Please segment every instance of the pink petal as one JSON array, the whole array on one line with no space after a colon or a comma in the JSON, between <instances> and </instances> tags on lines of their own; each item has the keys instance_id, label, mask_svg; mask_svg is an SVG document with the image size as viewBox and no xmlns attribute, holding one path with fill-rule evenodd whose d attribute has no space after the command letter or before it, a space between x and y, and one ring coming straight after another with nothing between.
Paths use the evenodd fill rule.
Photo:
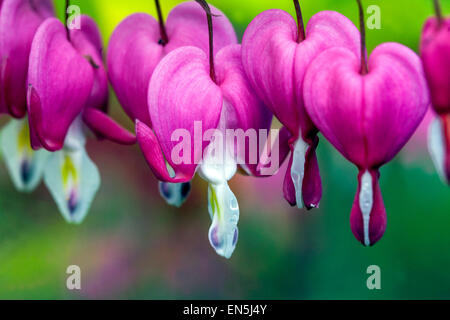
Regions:
<instances>
[{"instance_id":1,"label":"pink petal","mask_svg":"<svg viewBox=\"0 0 450 320\"><path fill-rule=\"evenodd\" d=\"M282 127L279 132L277 137L268 137L264 150L269 154L263 153L260 159L260 163L257 165L255 176L260 176L260 172L262 168L266 168L270 169L270 158L273 152L272 153L271 144L275 147L278 145L278 155L279 163L278 167L281 167L284 162L288 156L291 150L290 147L290 141L292 137L290 132L286 127ZM277 139L278 141L272 144L272 140L270 139ZM276 168L276 171L272 174L276 174L280 168Z\"/></svg>"},{"instance_id":2,"label":"pink petal","mask_svg":"<svg viewBox=\"0 0 450 320\"><path fill-rule=\"evenodd\" d=\"M296 201L296 192L291 175L291 171L293 160L293 156L291 155L284 179L283 190L284 197L288 203L292 206L296 206L297 202Z\"/></svg>"},{"instance_id":3,"label":"pink petal","mask_svg":"<svg viewBox=\"0 0 450 320\"><path fill-rule=\"evenodd\" d=\"M360 62L358 57L350 51L342 48L329 49L318 57L312 64L306 75L304 91L305 103L309 114L322 133L345 157L360 167L364 168L377 167L391 160L405 144L424 117L429 101L428 92L419 59L411 50L401 45L392 43L381 45L375 49L369 61L369 74L365 76L359 75Z\"/></svg>"},{"instance_id":4,"label":"pink petal","mask_svg":"<svg viewBox=\"0 0 450 320\"><path fill-rule=\"evenodd\" d=\"M26 89L29 55L33 38L38 27L47 18L53 16L53 8L52 1L48 0L37 1L21 0L4 1L0 13L0 55L3 65L0 83L2 84L0 95L4 96L4 102L10 114L15 117L20 118L24 116L27 108L26 104L27 88Z\"/></svg>"},{"instance_id":5,"label":"pink petal","mask_svg":"<svg viewBox=\"0 0 450 320\"><path fill-rule=\"evenodd\" d=\"M100 32L96 23L93 19L85 15L81 15L80 20L81 29L76 29L70 30L70 39L75 49L87 59L91 59L95 66L93 69L94 75L94 82L89 100L86 103L86 107L100 109L106 112L108 108L108 81L105 68L103 64L102 49L102 42Z\"/></svg>"},{"instance_id":6,"label":"pink petal","mask_svg":"<svg viewBox=\"0 0 450 320\"><path fill-rule=\"evenodd\" d=\"M223 100L221 90L211 79L209 73L209 65L206 53L196 47L185 47L176 50L167 55L160 63L155 70L150 83L148 100L149 110L154 131L161 146L162 151L167 161L172 167L176 174L181 173L189 175L195 171L196 163L202 158L203 150L208 144L202 142L203 133L210 129L217 128L222 108ZM175 164L172 158L172 150L180 141L172 141L172 134L177 130L183 130L190 135L191 154L187 163L179 163ZM201 129L194 133L194 121L201 125ZM199 141L200 145L195 145L194 140Z\"/></svg>"},{"instance_id":7,"label":"pink petal","mask_svg":"<svg viewBox=\"0 0 450 320\"><path fill-rule=\"evenodd\" d=\"M136 119L136 134L139 145L150 168L158 180L175 183L190 181L195 173L195 167L188 168L191 170L175 172L175 177L172 177L167 170L165 159L161 149L160 144L152 130L144 123Z\"/></svg>"},{"instance_id":8,"label":"pink petal","mask_svg":"<svg viewBox=\"0 0 450 320\"><path fill-rule=\"evenodd\" d=\"M446 114L446 115L441 116L443 124L443 128L444 130L443 134L445 141L445 153L444 157L445 157L444 169L446 177L447 183L450 184L450 114Z\"/></svg>"},{"instance_id":9,"label":"pink petal","mask_svg":"<svg viewBox=\"0 0 450 320\"><path fill-rule=\"evenodd\" d=\"M209 38L206 14L199 4L193 1L188 1L178 5L170 12L166 23L166 27L169 41L165 48L166 53L184 46L195 46L203 50L204 52L209 53ZM236 44L238 41L233 26L224 13L210 4L211 11L215 15L213 18L214 50L214 54L218 53L221 49L231 44Z\"/></svg>"},{"instance_id":10,"label":"pink petal","mask_svg":"<svg viewBox=\"0 0 450 320\"><path fill-rule=\"evenodd\" d=\"M378 181L379 177L379 171L370 171L372 178L373 201L368 228L369 232L368 237L368 242L366 243L365 231L362 211L360 205L361 179L363 172L361 171L358 176L358 191L356 194L350 218L351 229L354 235L363 245L370 246L374 245L383 235L385 231L387 222L386 213Z\"/></svg>"},{"instance_id":11,"label":"pink petal","mask_svg":"<svg viewBox=\"0 0 450 320\"><path fill-rule=\"evenodd\" d=\"M107 57L108 70L111 83L123 108L127 114L132 120L138 119L150 126L150 118L148 113L147 100L148 87L151 76L156 66L165 54L164 47L158 44L160 38L159 31L159 26L156 20L148 14L141 13L137 13L128 17L123 21L119 25L114 31L109 42Z\"/></svg>"},{"instance_id":12,"label":"pink petal","mask_svg":"<svg viewBox=\"0 0 450 320\"><path fill-rule=\"evenodd\" d=\"M97 109L91 108L87 108L83 113L83 119L86 125L92 130L99 135L117 143L127 145L131 145L136 143L136 137L117 123L106 114L101 111Z\"/></svg>"},{"instance_id":13,"label":"pink petal","mask_svg":"<svg viewBox=\"0 0 450 320\"><path fill-rule=\"evenodd\" d=\"M417 128L424 117L430 102L429 93L420 59L413 51L402 45L394 43L387 43L379 46L373 51L369 61L369 75L364 78L365 108L364 112L366 121L364 129L366 133L368 153L368 163L380 165L391 160L407 142Z\"/></svg>"},{"instance_id":14,"label":"pink petal","mask_svg":"<svg viewBox=\"0 0 450 320\"><path fill-rule=\"evenodd\" d=\"M321 180L318 163L316 155L316 150L318 143L318 137L316 137L313 145L309 147L306 153L305 160L304 175L302 187L302 195L304 206L309 210L318 207L322 196L322 187Z\"/></svg>"},{"instance_id":15,"label":"pink petal","mask_svg":"<svg viewBox=\"0 0 450 320\"><path fill-rule=\"evenodd\" d=\"M296 88L297 110L299 117L300 127L302 130L304 140L311 143L311 134L315 134L314 130L314 126L309 117L304 106L303 91L303 83L306 72L311 63L320 53L329 48L336 47L343 47L359 54L360 47L359 38L359 31L351 21L340 13L333 11L321 11L313 16L308 22L306 30L306 40L299 43L295 56L295 65L294 88Z\"/></svg>"},{"instance_id":16,"label":"pink petal","mask_svg":"<svg viewBox=\"0 0 450 320\"><path fill-rule=\"evenodd\" d=\"M209 47L208 29L205 12L196 2L185 2L173 8L168 17L166 23L166 30L170 41L164 46L160 44L160 31L158 22L149 15L141 13L134 14L125 19L115 30L110 40L108 50L108 61L109 77L120 102L128 116L133 120L138 119L151 126L150 118L148 114L147 97L149 82L155 68L162 58L171 51L183 46L196 46L207 52ZM232 25L223 13L211 6L212 12L221 16L214 18L213 24L214 40L214 49L216 53L226 45L237 43L237 39Z\"/></svg>"},{"instance_id":17,"label":"pink petal","mask_svg":"<svg viewBox=\"0 0 450 320\"><path fill-rule=\"evenodd\" d=\"M428 82L431 94L433 106L438 113L446 113L450 112L450 18L444 19L442 24L439 28L437 18L429 18L426 23L422 34L421 45L421 54L424 68Z\"/></svg>"},{"instance_id":18,"label":"pink petal","mask_svg":"<svg viewBox=\"0 0 450 320\"><path fill-rule=\"evenodd\" d=\"M363 111L361 107L363 85L363 81L359 71L360 67L358 56L349 50L342 48L334 48L326 51L316 58L307 72L304 83L304 96L306 108L312 120L326 138L350 161L361 167L365 164L364 138L362 121L363 117Z\"/></svg>"},{"instance_id":19,"label":"pink petal","mask_svg":"<svg viewBox=\"0 0 450 320\"><path fill-rule=\"evenodd\" d=\"M67 38L66 30L62 23L55 18L48 18L39 28L33 41L30 56L28 79L29 86L28 95L29 104L28 109L32 134L37 137L41 145L50 151L55 151L62 148L69 127L84 107L90 95L94 79L93 68L89 63L72 45ZM35 149L40 145L33 145Z\"/></svg>"},{"instance_id":20,"label":"pink petal","mask_svg":"<svg viewBox=\"0 0 450 320\"><path fill-rule=\"evenodd\" d=\"M271 110L275 115L294 135L298 134L299 117L295 98L294 87L294 63L297 46L297 28L295 20L287 13L281 10L273 9L264 12L260 14L250 23L245 32L242 42L242 61L250 82L258 95Z\"/></svg>"},{"instance_id":21,"label":"pink petal","mask_svg":"<svg viewBox=\"0 0 450 320\"><path fill-rule=\"evenodd\" d=\"M347 18L336 12L327 11L316 14L309 22L306 31L306 39L298 43L297 39L298 35L296 22L287 12L275 9L266 11L257 16L248 27L243 37L243 63L250 80L257 93L282 123L287 126L293 135L297 136L301 127L304 140L309 141L311 130L314 135L314 127L304 109L302 93L302 86L305 73L311 61L325 49L336 46L346 47L357 52L358 44L358 30Z\"/></svg>"},{"instance_id":22,"label":"pink petal","mask_svg":"<svg viewBox=\"0 0 450 320\"><path fill-rule=\"evenodd\" d=\"M259 130L269 130L271 125L272 118L272 114L256 96L249 83L242 65L240 45L231 45L219 51L215 58L217 84L220 88L222 92L224 101L232 110L227 110L226 118L226 129L241 129L245 132L250 129L256 131L257 143L250 148L248 143L244 146L236 146L238 158L245 162L246 167L252 174L257 175L256 167L259 162L259 152L263 148L259 144Z\"/></svg>"}]
</instances>

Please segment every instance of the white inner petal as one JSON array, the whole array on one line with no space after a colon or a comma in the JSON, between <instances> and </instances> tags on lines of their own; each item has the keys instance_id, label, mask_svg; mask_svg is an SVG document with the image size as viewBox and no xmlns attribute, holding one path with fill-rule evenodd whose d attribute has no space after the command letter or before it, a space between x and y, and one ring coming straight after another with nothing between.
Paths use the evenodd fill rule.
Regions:
<instances>
[{"instance_id":1,"label":"white inner petal","mask_svg":"<svg viewBox=\"0 0 450 320\"><path fill-rule=\"evenodd\" d=\"M235 175L237 168L237 162L234 156L227 151L234 149L230 148L226 148L226 150L216 148L217 142L214 143L212 143L205 149L202 164L200 165L200 169L199 174L207 181L212 184L220 184L229 180Z\"/></svg>"},{"instance_id":2,"label":"white inner petal","mask_svg":"<svg viewBox=\"0 0 450 320\"><path fill-rule=\"evenodd\" d=\"M83 122L81 116L78 116L70 126L64 142L64 149L75 150L83 149L86 143L86 139L85 135L83 131Z\"/></svg>"},{"instance_id":3,"label":"white inner petal","mask_svg":"<svg viewBox=\"0 0 450 320\"><path fill-rule=\"evenodd\" d=\"M52 154L45 169L44 178L44 182L52 195L66 221L70 223L78 224L82 222L88 212L92 201L101 183L98 169L88 156L85 149L85 138L83 133L81 119L79 118L72 125L67 135L63 149Z\"/></svg>"},{"instance_id":4,"label":"white inner petal","mask_svg":"<svg viewBox=\"0 0 450 320\"><path fill-rule=\"evenodd\" d=\"M431 123L429 128L428 141L428 146L431 157L438 173L442 181L446 182L445 173L445 167L444 169L445 161L445 141L443 133L443 126L440 118L436 117Z\"/></svg>"},{"instance_id":5,"label":"white inner petal","mask_svg":"<svg viewBox=\"0 0 450 320\"><path fill-rule=\"evenodd\" d=\"M228 145L218 139L212 142L205 150L203 160L200 166L199 173L202 178L209 182L208 191L208 209L212 222L209 232L209 237L210 243L217 253L226 258L230 258L236 246L238 235L238 230L237 225L239 218L239 206L236 197L230 189L227 182L233 177L237 169L237 162L235 158L229 151L234 149L225 146Z\"/></svg>"},{"instance_id":6,"label":"white inner petal","mask_svg":"<svg viewBox=\"0 0 450 320\"><path fill-rule=\"evenodd\" d=\"M299 138L296 142L293 153L293 161L291 169L291 177L295 188L296 194L296 200L298 208L303 208L304 206L302 192L302 188L304 176L305 164L305 159L306 153L310 145L304 141L301 137L302 137L300 132Z\"/></svg>"},{"instance_id":7,"label":"white inner petal","mask_svg":"<svg viewBox=\"0 0 450 320\"><path fill-rule=\"evenodd\" d=\"M8 124L3 127L1 131L0 144L1 151L9 173L15 186L19 191L30 192L34 190L40 182L43 174L44 169L51 153L43 149L36 151L32 150L30 143L30 137L27 117L19 120L14 119L10 120Z\"/></svg>"},{"instance_id":8,"label":"white inner petal","mask_svg":"<svg viewBox=\"0 0 450 320\"><path fill-rule=\"evenodd\" d=\"M238 229L237 225L239 220L239 206L236 198L226 182L219 184L210 184L208 188L208 195L209 203L208 208L212 221L209 231L209 239L211 245L219 255L226 258L230 258L236 247L238 236Z\"/></svg>"},{"instance_id":9,"label":"white inner petal","mask_svg":"<svg viewBox=\"0 0 450 320\"><path fill-rule=\"evenodd\" d=\"M370 216L373 206L373 194L372 177L370 173L366 170L361 178L361 184L359 196L359 205L363 216L364 236L364 243L366 246L370 246L369 228L370 222Z\"/></svg>"}]
</instances>

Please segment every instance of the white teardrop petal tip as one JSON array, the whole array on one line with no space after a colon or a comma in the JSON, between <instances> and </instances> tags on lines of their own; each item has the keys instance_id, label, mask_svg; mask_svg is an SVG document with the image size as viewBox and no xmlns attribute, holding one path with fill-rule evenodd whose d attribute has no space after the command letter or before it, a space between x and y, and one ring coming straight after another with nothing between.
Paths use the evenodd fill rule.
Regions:
<instances>
[{"instance_id":1,"label":"white teardrop petal tip","mask_svg":"<svg viewBox=\"0 0 450 320\"><path fill-rule=\"evenodd\" d=\"M445 161L445 141L443 133L443 128L441 120L438 116L431 123L429 128L428 137L428 148L433 162L441 180L446 183L445 172L445 167L444 169Z\"/></svg>"},{"instance_id":2,"label":"white teardrop petal tip","mask_svg":"<svg viewBox=\"0 0 450 320\"><path fill-rule=\"evenodd\" d=\"M295 145L293 153L293 160L291 170L291 177L295 188L296 198L297 207L300 209L304 208L302 190L304 175L305 159L306 153L309 147L309 145L302 139L300 135Z\"/></svg>"},{"instance_id":3,"label":"white teardrop petal tip","mask_svg":"<svg viewBox=\"0 0 450 320\"><path fill-rule=\"evenodd\" d=\"M209 203L208 207L212 222L209 232L209 240L211 245L219 255L229 259L232 255L236 246L238 238L238 229L237 225L239 220L239 206L236 198L226 182L218 185L209 184L208 195Z\"/></svg>"},{"instance_id":4,"label":"white teardrop petal tip","mask_svg":"<svg viewBox=\"0 0 450 320\"><path fill-rule=\"evenodd\" d=\"M364 242L365 246L370 246L369 228L370 224L370 216L373 206L373 190L372 177L369 171L366 170L361 178L361 187L359 195L359 205L363 216L364 236Z\"/></svg>"}]
</instances>

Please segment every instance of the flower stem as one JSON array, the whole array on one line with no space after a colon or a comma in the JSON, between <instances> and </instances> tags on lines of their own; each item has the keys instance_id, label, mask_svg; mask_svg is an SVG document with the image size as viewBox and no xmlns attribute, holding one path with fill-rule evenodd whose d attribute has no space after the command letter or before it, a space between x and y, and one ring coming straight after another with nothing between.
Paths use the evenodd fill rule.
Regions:
<instances>
[{"instance_id":1,"label":"flower stem","mask_svg":"<svg viewBox=\"0 0 450 320\"><path fill-rule=\"evenodd\" d=\"M306 39L304 25L301 9L300 5L298 0L294 0L294 4L296 12L298 29L298 37L297 42L299 43Z\"/></svg>"},{"instance_id":2,"label":"flower stem","mask_svg":"<svg viewBox=\"0 0 450 320\"><path fill-rule=\"evenodd\" d=\"M213 81L216 82L216 77L214 63L214 58L213 37L213 32L212 17L212 13L209 6L205 0L195 0L196 2L200 4L205 11L207 16L208 27L209 35L209 54L210 72L210 76Z\"/></svg>"},{"instance_id":3,"label":"flower stem","mask_svg":"<svg viewBox=\"0 0 450 320\"><path fill-rule=\"evenodd\" d=\"M67 34L67 37L70 41L70 32L68 22L69 16L68 9L70 5L70 0L66 0L65 3L65 26Z\"/></svg>"},{"instance_id":4,"label":"flower stem","mask_svg":"<svg viewBox=\"0 0 450 320\"><path fill-rule=\"evenodd\" d=\"M360 74L364 75L368 73L368 69L366 57L366 39L365 22L363 6L362 5L361 0L357 0L357 1L359 8L360 31L361 35L361 69Z\"/></svg>"},{"instance_id":5,"label":"flower stem","mask_svg":"<svg viewBox=\"0 0 450 320\"><path fill-rule=\"evenodd\" d=\"M160 5L159 0L155 0L155 3L157 11L160 28L160 35L161 37L160 44L163 46L167 44L169 40L166 31L164 21L161 8Z\"/></svg>"},{"instance_id":6,"label":"flower stem","mask_svg":"<svg viewBox=\"0 0 450 320\"><path fill-rule=\"evenodd\" d=\"M436 14L436 15L438 22L438 26L440 27L442 25L443 19L442 13L440 5L439 0L434 0L434 6Z\"/></svg>"}]
</instances>

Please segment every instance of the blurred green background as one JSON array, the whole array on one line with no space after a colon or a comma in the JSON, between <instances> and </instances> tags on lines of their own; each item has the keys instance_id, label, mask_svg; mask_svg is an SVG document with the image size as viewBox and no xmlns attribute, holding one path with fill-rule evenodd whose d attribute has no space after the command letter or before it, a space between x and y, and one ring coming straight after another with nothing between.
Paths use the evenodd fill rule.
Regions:
<instances>
[{"instance_id":1,"label":"blurred green background","mask_svg":"<svg viewBox=\"0 0 450 320\"><path fill-rule=\"evenodd\" d=\"M90 139L87 150L100 169L102 177L102 186L84 223L80 226L66 225L44 185L32 194L21 194L15 190L3 164L0 169L0 298L78 299L120 298L161 299L413 299L450 298L450 188L440 181L427 154L424 126L400 155L381 170L381 186L388 215L388 228L382 240L372 248L364 248L354 239L349 226L349 215L356 189L356 169L342 158L322 137L318 152L324 191L320 209L308 213L289 207L282 197L282 183L285 167L274 177L262 180L239 176L233 179L231 185L239 200L241 211L239 244L231 260L225 260L216 255L208 242L207 233L210 223L206 202L206 184L196 176L192 193L186 204L179 210L167 206L158 194L157 184L137 147L121 147L108 142ZM422 24L433 13L432 0L365 0L364 5L377 4L381 9L381 30L368 30L368 50L385 41L397 41L417 51ZM72 0L86 14L91 15L99 23L106 45L115 26L126 16L138 10L155 14L153 1ZM250 1L221 0L210 2L228 15L240 37L249 23L262 10L278 8L294 13L292 1ZM354 21L358 21L356 0L305 0L301 1L305 22L319 10L337 10ZM74 263L82 269L82 291L66 290L66 268ZM382 290L370 291L366 288L367 266L380 265ZM131 124L113 97L111 108L114 117L131 129ZM165 16L180 1L161 1ZM450 1L441 1L444 13L450 14ZM63 0L56 0L56 7L61 17L63 12Z\"/></svg>"}]
</instances>

